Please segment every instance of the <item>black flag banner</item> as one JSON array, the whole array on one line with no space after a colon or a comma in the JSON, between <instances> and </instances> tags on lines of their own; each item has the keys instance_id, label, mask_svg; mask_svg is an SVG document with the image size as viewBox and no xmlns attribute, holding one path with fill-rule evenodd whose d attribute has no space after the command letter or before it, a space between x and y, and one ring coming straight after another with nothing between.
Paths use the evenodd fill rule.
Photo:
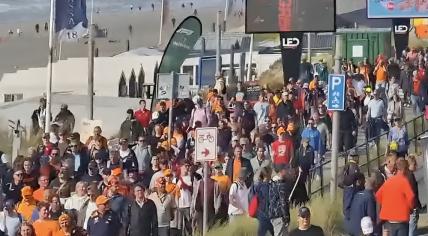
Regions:
<instances>
[{"instance_id":1,"label":"black flag banner","mask_svg":"<svg viewBox=\"0 0 428 236\"><path fill-rule=\"evenodd\" d=\"M402 54L402 51L405 50L409 43L409 35L411 28L410 19L408 18L394 18L393 20L392 18L393 24L393 30L394 36L395 48L396 58L400 58Z\"/></svg>"},{"instance_id":2,"label":"black flag banner","mask_svg":"<svg viewBox=\"0 0 428 236\"><path fill-rule=\"evenodd\" d=\"M299 76L299 72L303 42L303 32L285 32L280 34L280 43L281 47L282 61L284 77L284 85L288 80L288 79L292 77L298 80Z\"/></svg>"}]
</instances>

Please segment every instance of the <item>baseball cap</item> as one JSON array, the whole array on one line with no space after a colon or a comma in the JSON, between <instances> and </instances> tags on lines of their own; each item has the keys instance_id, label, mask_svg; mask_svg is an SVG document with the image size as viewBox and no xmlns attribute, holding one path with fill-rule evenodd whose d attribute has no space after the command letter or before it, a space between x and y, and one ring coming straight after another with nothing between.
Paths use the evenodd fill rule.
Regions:
<instances>
[{"instance_id":1,"label":"baseball cap","mask_svg":"<svg viewBox=\"0 0 428 236\"><path fill-rule=\"evenodd\" d=\"M33 191L31 187L30 186L26 186L21 189L22 196L28 196L33 194Z\"/></svg>"},{"instance_id":2,"label":"baseball cap","mask_svg":"<svg viewBox=\"0 0 428 236\"><path fill-rule=\"evenodd\" d=\"M106 196L102 195L101 195L97 197L96 201L96 205L103 205L107 204L109 200Z\"/></svg>"},{"instance_id":3,"label":"baseball cap","mask_svg":"<svg viewBox=\"0 0 428 236\"><path fill-rule=\"evenodd\" d=\"M365 235L373 233L373 224L371 218L368 216L366 216L361 219L361 229L363 234Z\"/></svg>"},{"instance_id":4,"label":"baseball cap","mask_svg":"<svg viewBox=\"0 0 428 236\"><path fill-rule=\"evenodd\" d=\"M302 207L298 210L298 216L302 218L306 218L310 217L311 214L309 208L304 206Z\"/></svg>"}]
</instances>

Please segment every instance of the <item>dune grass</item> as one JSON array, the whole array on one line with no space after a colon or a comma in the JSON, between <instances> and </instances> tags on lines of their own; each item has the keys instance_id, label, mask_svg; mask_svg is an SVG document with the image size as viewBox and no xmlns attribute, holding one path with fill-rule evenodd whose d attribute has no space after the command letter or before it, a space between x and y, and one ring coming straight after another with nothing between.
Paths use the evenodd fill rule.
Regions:
<instances>
[{"instance_id":1,"label":"dune grass","mask_svg":"<svg viewBox=\"0 0 428 236\"><path fill-rule=\"evenodd\" d=\"M342 198L342 193L340 190L337 195L337 200L332 203L327 195L323 199L319 196L314 197L306 206L311 209L311 220L312 224L320 226L324 231L325 235L332 236L341 235L343 232ZM257 235L258 222L255 218L243 217L223 226L216 226L207 233L208 236L215 236L219 235L226 236L248 236ZM297 227L297 212L298 208L294 208L290 210L291 220L289 230L293 229Z\"/></svg>"}]
</instances>

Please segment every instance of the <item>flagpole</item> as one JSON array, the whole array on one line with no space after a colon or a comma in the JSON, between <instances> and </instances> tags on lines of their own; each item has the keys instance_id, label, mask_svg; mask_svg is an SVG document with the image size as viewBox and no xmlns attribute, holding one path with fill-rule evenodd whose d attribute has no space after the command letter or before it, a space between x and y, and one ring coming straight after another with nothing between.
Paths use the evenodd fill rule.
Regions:
<instances>
[{"instance_id":1,"label":"flagpole","mask_svg":"<svg viewBox=\"0 0 428 236\"><path fill-rule=\"evenodd\" d=\"M254 34L251 34L250 45L249 55L249 59L247 73L247 81L251 81L252 77L251 74L252 76L252 64L253 50L254 38Z\"/></svg>"},{"instance_id":2,"label":"flagpole","mask_svg":"<svg viewBox=\"0 0 428 236\"><path fill-rule=\"evenodd\" d=\"M229 1L231 0L226 0L225 10L223 26L223 32L226 32L226 28L228 13L230 9L229 8Z\"/></svg>"},{"instance_id":3,"label":"flagpole","mask_svg":"<svg viewBox=\"0 0 428 236\"><path fill-rule=\"evenodd\" d=\"M55 0L51 0L50 18L49 35L49 56L47 70L46 93L46 105L45 124L45 128L44 126L45 133L49 133L50 130L51 112L52 79L53 65L53 51L55 23Z\"/></svg>"},{"instance_id":4,"label":"flagpole","mask_svg":"<svg viewBox=\"0 0 428 236\"><path fill-rule=\"evenodd\" d=\"M164 18L163 20L164 16L164 1L166 0L162 0L161 5L161 15L160 24L159 39L158 45L159 47L162 43L162 33L163 27L164 21L163 23Z\"/></svg>"},{"instance_id":5,"label":"flagpole","mask_svg":"<svg viewBox=\"0 0 428 236\"><path fill-rule=\"evenodd\" d=\"M94 47L95 49L94 32L93 16L94 8L94 0L91 0L91 16L89 28L89 32L88 53L88 95L87 93L88 101L88 118L89 120L93 120L94 108Z\"/></svg>"}]
</instances>

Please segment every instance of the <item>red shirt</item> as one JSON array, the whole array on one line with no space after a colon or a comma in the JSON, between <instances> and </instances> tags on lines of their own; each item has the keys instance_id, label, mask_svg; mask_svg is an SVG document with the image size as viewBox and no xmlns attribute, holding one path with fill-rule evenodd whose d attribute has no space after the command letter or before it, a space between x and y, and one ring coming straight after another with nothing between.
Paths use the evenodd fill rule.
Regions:
<instances>
[{"instance_id":1,"label":"red shirt","mask_svg":"<svg viewBox=\"0 0 428 236\"><path fill-rule=\"evenodd\" d=\"M142 112L141 108L134 113L134 115L135 119L140 123L142 127L146 128L150 126L149 125L151 118L151 113L148 109L144 109Z\"/></svg>"},{"instance_id":2,"label":"red shirt","mask_svg":"<svg viewBox=\"0 0 428 236\"><path fill-rule=\"evenodd\" d=\"M294 149L293 142L288 138L286 138L285 141L278 141L280 140L275 141L272 145L273 157L273 163L276 164L289 164L291 158L293 153L294 153Z\"/></svg>"}]
</instances>

